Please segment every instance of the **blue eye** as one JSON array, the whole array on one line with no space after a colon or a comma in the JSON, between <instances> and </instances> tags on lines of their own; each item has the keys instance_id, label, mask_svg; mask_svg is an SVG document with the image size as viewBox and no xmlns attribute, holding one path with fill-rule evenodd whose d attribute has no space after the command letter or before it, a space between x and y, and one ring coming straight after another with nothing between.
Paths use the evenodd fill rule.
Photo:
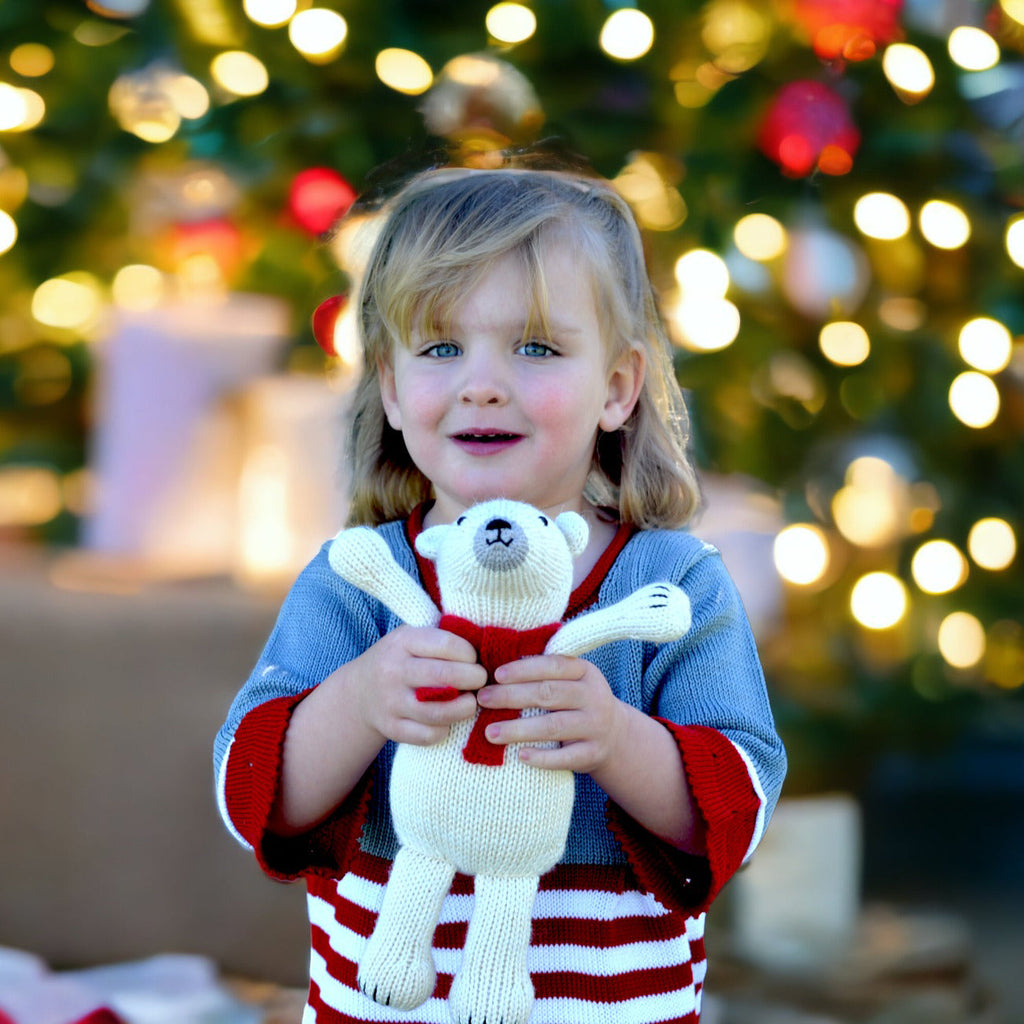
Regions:
<instances>
[{"instance_id":1,"label":"blue eye","mask_svg":"<svg viewBox=\"0 0 1024 1024\"><path fill-rule=\"evenodd\" d=\"M522 344L519 350L522 354L533 358L542 357L555 354L553 349L544 342L534 339L530 339Z\"/></svg>"},{"instance_id":2,"label":"blue eye","mask_svg":"<svg viewBox=\"0 0 1024 1024\"><path fill-rule=\"evenodd\" d=\"M459 355L460 349L455 343L448 341L441 341L433 344L423 350L423 355L435 358L451 358Z\"/></svg>"}]
</instances>

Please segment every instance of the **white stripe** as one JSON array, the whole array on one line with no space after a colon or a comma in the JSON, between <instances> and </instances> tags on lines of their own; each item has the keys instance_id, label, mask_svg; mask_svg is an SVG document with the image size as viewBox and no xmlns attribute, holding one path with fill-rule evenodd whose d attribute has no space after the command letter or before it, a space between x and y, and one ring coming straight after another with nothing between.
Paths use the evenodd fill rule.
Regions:
<instances>
[{"instance_id":1,"label":"white stripe","mask_svg":"<svg viewBox=\"0 0 1024 1024\"><path fill-rule=\"evenodd\" d=\"M628 917L662 917L670 912L651 894L633 890L620 893L581 889L551 889L538 892L533 909L533 919L559 918L610 921ZM348 872L338 884L338 895L367 910L378 913L383 899L384 885L364 878L353 872ZM468 922L473 906L473 896L449 894L444 901L439 923Z\"/></svg>"},{"instance_id":2,"label":"white stripe","mask_svg":"<svg viewBox=\"0 0 1024 1024\"><path fill-rule=\"evenodd\" d=\"M553 945L532 945L528 951L528 967L532 974L572 971L595 976L613 976L637 970L677 966L691 961L691 943L703 937L703 916L687 920L685 934L675 938L628 943L618 946L597 948L568 943ZM308 900L309 921L326 934L331 948L338 956L358 964L365 948L367 939L336 920L333 907L321 898L310 896ZM452 975L456 972L462 957L461 949L433 948L434 964L438 972ZM698 961L694 961L695 975Z\"/></svg>"},{"instance_id":3,"label":"white stripe","mask_svg":"<svg viewBox=\"0 0 1024 1024\"><path fill-rule=\"evenodd\" d=\"M228 810L226 796L226 776L231 750L235 739L232 739L221 763L217 783L217 803L220 814L227 828L239 843L249 851L253 851L253 847L237 830L232 821Z\"/></svg>"},{"instance_id":4,"label":"white stripe","mask_svg":"<svg viewBox=\"0 0 1024 1024\"><path fill-rule=\"evenodd\" d=\"M752 836L742 863L747 863L759 843L763 833L765 824L765 818L766 798L752 761L747 753L737 744L730 740L743 761L748 773L753 788L759 800L759 807Z\"/></svg>"},{"instance_id":5,"label":"white stripe","mask_svg":"<svg viewBox=\"0 0 1024 1024\"><path fill-rule=\"evenodd\" d=\"M614 1006L614 1018L617 1024L647 1024L654 1021L672 1020L696 1011L698 1005L694 987L690 986L677 991L636 998L613 1003L598 1003L576 999L542 999L535 1002L529 1024L564 1024L568 1019L583 1024L588 1021L598 1024L609 1020L609 1008Z\"/></svg>"}]
</instances>

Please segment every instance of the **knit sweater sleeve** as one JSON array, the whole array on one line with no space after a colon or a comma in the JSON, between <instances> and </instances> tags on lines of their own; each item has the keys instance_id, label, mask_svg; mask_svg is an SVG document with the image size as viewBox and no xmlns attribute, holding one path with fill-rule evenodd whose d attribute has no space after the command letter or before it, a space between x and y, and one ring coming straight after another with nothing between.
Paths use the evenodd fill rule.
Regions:
<instances>
[{"instance_id":1,"label":"knit sweater sleeve","mask_svg":"<svg viewBox=\"0 0 1024 1024\"><path fill-rule=\"evenodd\" d=\"M286 881L307 874L331 874L346 860L358 840L371 792L372 769L326 819L301 835L284 838L269 831L270 818L280 785L284 740L294 709L311 690L336 669L359 655L396 624L391 615L377 602L339 578L328 565L326 544L299 576L283 604L271 635L250 677L238 693L214 742L214 764L219 812L230 832L245 846L253 850L262 868L273 877Z\"/></svg>"},{"instance_id":2,"label":"knit sweater sleeve","mask_svg":"<svg viewBox=\"0 0 1024 1024\"><path fill-rule=\"evenodd\" d=\"M708 854L702 861L679 851L646 831L615 804L608 804L609 824L642 884L672 908L692 912L708 907L735 871L752 855L778 798L786 768L785 751L775 729L756 646L738 593L716 550L687 536L685 542L664 533L641 539L646 548L639 560L661 568L651 570L678 583L690 597L693 620L689 632L678 641L658 647L643 671L641 705L672 733L694 802L706 828Z\"/></svg>"}]
</instances>

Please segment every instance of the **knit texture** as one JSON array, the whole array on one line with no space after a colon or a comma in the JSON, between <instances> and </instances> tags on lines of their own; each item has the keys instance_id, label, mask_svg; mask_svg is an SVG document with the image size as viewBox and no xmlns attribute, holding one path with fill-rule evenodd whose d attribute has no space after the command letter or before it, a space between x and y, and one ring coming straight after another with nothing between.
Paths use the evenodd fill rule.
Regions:
<instances>
[{"instance_id":1,"label":"knit texture","mask_svg":"<svg viewBox=\"0 0 1024 1024\"><path fill-rule=\"evenodd\" d=\"M606 798L589 776L577 776L571 826L560 863L540 879L526 960L536 998L529 1024L647 1024L654 1021L697 1022L705 968L703 911L758 839L777 799L785 768L785 755L774 729L754 645L738 598L715 550L685 532L621 530L589 577L570 597L568 615L609 606L655 580L681 584L691 599L693 624L683 639L662 645L626 640L601 647L586 656L603 672L617 696L670 725L690 787L708 827L709 857L697 859L659 842ZM432 996L415 1011L393 1011L367 1000L356 987L356 972L383 902L389 871L398 848L387 796L396 748L387 744L374 767L335 812L303 836L284 839L270 835L262 810L271 808L280 778L280 756L291 703L398 624L400 619L365 593L340 580L328 565L326 546L294 585L253 674L234 702L214 747L224 822L253 845L265 871L280 879L305 877L309 893L312 946L309 1002L303 1024L349 1021L447 1022L449 994L466 939L474 898L473 879L457 872L431 942L437 978ZM417 558L412 546L422 520L419 510L409 521L376 529L407 575L420 578L431 596L433 564Z\"/></svg>"},{"instance_id":2,"label":"knit texture","mask_svg":"<svg viewBox=\"0 0 1024 1024\"><path fill-rule=\"evenodd\" d=\"M445 741L428 747L400 746L395 756L390 789L391 812L401 847L394 863L387 894L356 978L361 990L377 1003L411 1010L429 998L436 978L429 947L442 899L456 869L478 877L477 903L449 1000L455 1024L479 1021L525 1024L534 1000L526 962L532 906L540 876L562 856L572 812L574 781L572 772L541 770L519 760L516 749L489 743L484 732L489 722L517 717L518 713L480 711L474 721L455 723ZM417 551L435 562L442 611L441 625L471 640L489 674L510 660L542 653L557 632L572 590L573 557L585 548L588 532L582 517L570 512L553 520L527 504L497 498L469 508L456 522L427 529L416 540ZM606 608L585 614L566 628L576 634L562 650L570 654L628 636L676 640L689 626L689 605L679 589L663 583ZM416 604L400 568L376 533L344 530L331 548L330 563L335 570L375 596L399 614Z\"/></svg>"}]
</instances>

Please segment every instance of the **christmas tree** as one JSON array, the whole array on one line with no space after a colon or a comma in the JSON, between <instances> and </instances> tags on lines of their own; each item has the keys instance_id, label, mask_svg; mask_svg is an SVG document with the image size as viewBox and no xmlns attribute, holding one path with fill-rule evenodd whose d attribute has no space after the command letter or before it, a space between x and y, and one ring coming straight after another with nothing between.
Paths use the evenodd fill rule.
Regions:
<instances>
[{"instance_id":1,"label":"christmas tree","mask_svg":"<svg viewBox=\"0 0 1024 1024\"><path fill-rule=\"evenodd\" d=\"M358 193L378 193L410 170L443 160L489 166L517 147L534 146L561 160L584 159L618 184L645 228L653 271L693 415L698 462L712 476L745 479L748 498L779 521L772 551L783 602L760 640L792 758L794 787L855 783L875 748L953 736L974 714L1019 715L1024 662L1017 541L1024 490L1021 334L1024 330L1024 6L1017 0L936 4L915 0L652 0L633 7L579 0L484 4L351 0L315 6L290 0L92 0L3 0L0 24L0 530L14 539L71 544L90 500L87 462L97 355L113 311L151 309L167 296L229 289L283 298L291 315L288 371L323 375L342 357L322 354L308 325L311 310L346 286L344 231L330 242L330 227Z\"/></svg>"}]
</instances>

